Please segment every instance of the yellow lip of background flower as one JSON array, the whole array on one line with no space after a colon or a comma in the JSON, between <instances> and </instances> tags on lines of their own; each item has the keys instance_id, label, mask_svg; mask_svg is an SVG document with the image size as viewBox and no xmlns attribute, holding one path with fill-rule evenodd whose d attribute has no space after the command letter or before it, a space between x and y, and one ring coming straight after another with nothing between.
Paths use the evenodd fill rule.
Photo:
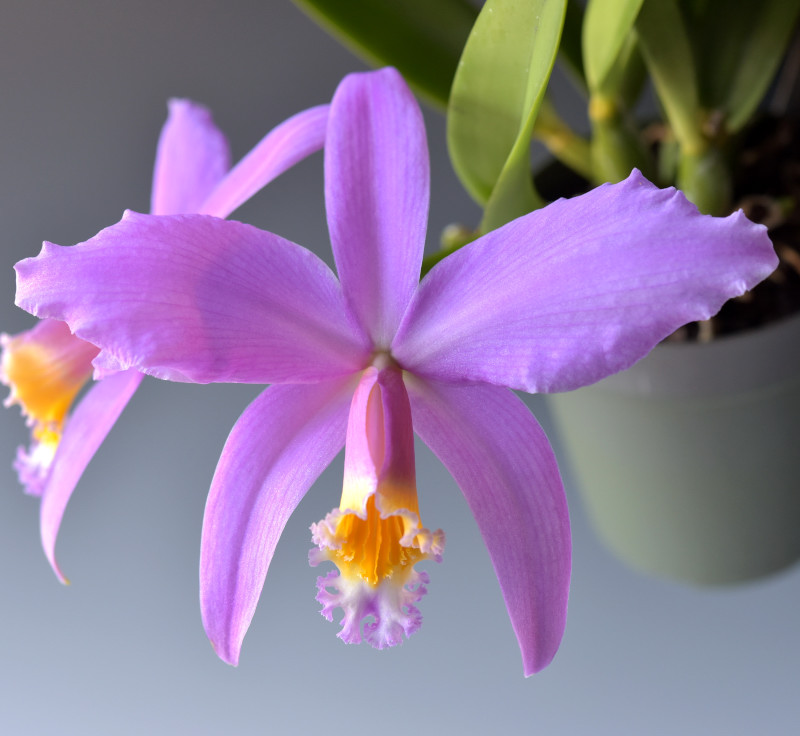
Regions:
<instances>
[{"instance_id":1,"label":"yellow lip of background flower","mask_svg":"<svg viewBox=\"0 0 800 736\"><path fill-rule=\"evenodd\" d=\"M13 465L26 494L41 497L43 493L61 438L61 431L35 425L31 433L32 439L30 445L27 449L21 446L17 449L17 455Z\"/></svg>"},{"instance_id":2,"label":"yellow lip of background flower","mask_svg":"<svg viewBox=\"0 0 800 736\"><path fill-rule=\"evenodd\" d=\"M4 406L19 405L29 424L35 426L34 440L53 442L52 434L60 431L70 407L78 393L92 375L92 359L99 353L96 347L72 335L65 323L45 319L32 329L14 336L0 335L2 354L0 358L0 381L11 389Z\"/></svg>"}]
</instances>

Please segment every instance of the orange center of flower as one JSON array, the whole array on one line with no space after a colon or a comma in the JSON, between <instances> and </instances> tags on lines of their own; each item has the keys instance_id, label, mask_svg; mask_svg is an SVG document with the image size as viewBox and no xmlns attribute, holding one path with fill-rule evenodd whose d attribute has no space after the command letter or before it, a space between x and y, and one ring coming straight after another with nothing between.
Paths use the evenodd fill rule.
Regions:
<instances>
[{"instance_id":1,"label":"orange center of flower","mask_svg":"<svg viewBox=\"0 0 800 736\"><path fill-rule=\"evenodd\" d=\"M6 404L18 403L27 417L43 431L47 430L54 431L60 428L76 396L92 374L92 360L98 352L97 348L70 335L66 325L50 322L40 324L37 328L13 337L2 336L2 360L0 364L0 379L12 389Z\"/></svg>"},{"instance_id":2,"label":"orange center of flower","mask_svg":"<svg viewBox=\"0 0 800 736\"><path fill-rule=\"evenodd\" d=\"M351 579L357 577L374 586L400 572L407 570L417 562L428 557L416 548L402 545L401 540L412 528L408 520L403 515L392 515L382 519L375 503L375 497L371 496L366 503L366 520L353 513L344 514L336 523L336 538L342 543L339 548L331 551L331 559L337 566L342 574Z\"/></svg>"},{"instance_id":3,"label":"orange center of flower","mask_svg":"<svg viewBox=\"0 0 800 736\"><path fill-rule=\"evenodd\" d=\"M75 397L89 376L89 371L81 380L75 381L53 369L48 351L36 345L23 345L13 351L6 351L3 369L9 383L13 388L13 398L21 404L24 412L38 423L60 426Z\"/></svg>"}]
</instances>

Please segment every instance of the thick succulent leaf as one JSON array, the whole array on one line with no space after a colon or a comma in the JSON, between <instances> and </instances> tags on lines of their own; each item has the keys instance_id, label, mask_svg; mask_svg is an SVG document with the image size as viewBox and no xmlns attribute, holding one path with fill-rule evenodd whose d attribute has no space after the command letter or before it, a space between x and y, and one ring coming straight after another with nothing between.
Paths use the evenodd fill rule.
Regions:
<instances>
[{"instance_id":1,"label":"thick succulent leaf","mask_svg":"<svg viewBox=\"0 0 800 736\"><path fill-rule=\"evenodd\" d=\"M584 18L582 41L583 47L583 60L586 77L589 87L593 91L601 88L631 31L642 4L643 0L589 0Z\"/></svg>"},{"instance_id":2,"label":"thick succulent leaf","mask_svg":"<svg viewBox=\"0 0 800 736\"><path fill-rule=\"evenodd\" d=\"M748 122L766 93L786 50L800 14L800 3L795 0L765 0L756 7L747 3L746 8L749 32L744 45L738 48L736 72L725 98L723 108L727 113L727 127L730 132L737 132Z\"/></svg>"},{"instance_id":3,"label":"thick succulent leaf","mask_svg":"<svg viewBox=\"0 0 800 736\"><path fill-rule=\"evenodd\" d=\"M474 5L466 0L404 0L400 2L387 2L380 0L293 0L296 4L323 27L359 55L376 66L390 65L396 67L416 91L442 107L446 106L452 81L460 54L477 14Z\"/></svg>"},{"instance_id":4,"label":"thick succulent leaf","mask_svg":"<svg viewBox=\"0 0 800 736\"><path fill-rule=\"evenodd\" d=\"M707 109L720 109L738 66L740 53L749 32L753 13L732 12L730 0L678 0L686 25L696 65L700 102Z\"/></svg>"},{"instance_id":5,"label":"thick succulent leaf","mask_svg":"<svg viewBox=\"0 0 800 736\"><path fill-rule=\"evenodd\" d=\"M700 150L704 146L700 126L700 113L696 66L685 22L676 0L650 0L644 2L636 19L635 26L644 59L655 86L657 95L677 138L686 150Z\"/></svg>"},{"instance_id":6,"label":"thick succulent leaf","mask_svg":"<svg viewBox=\"0 0 800 736\"><path fill-rule=\"evenodd\" d=\"M561 40L559 47L559 60L568 72L573 82L583 94L586 90L585 70L583 60L581 38L585 12L582 0L568 0Z\"/></svg>"},{"instance_id":7,"label":"thick succulent leaf","mask_svg":"<svg viewBox=\"0 0 800 736\"><path fill-rule=\"evenodd\" d=\"M705 109L723 112L726 132L736 132L746 125L770 87L796 26L800 5L797 0L766 0L756 6L749 3L732 3L728 0L679 0L690 37L697 68L701 104Z\"/></svg>"},{"instance_id":8,"label":"thick succulent leaf","mask_svg":"<svg viewBox=\"0 0 800 736\"><path fill-rule=\"evenodd\" d=\"M482 229L489 230L542 205L532 183L529 146L537 111L542 100L557 52L566 9L566 0L533 0L523 3L506 0L487 0L467 42L453 84L448 111L448 146L454 167L464 186L486 210Z\"/></svg>"}]
</instances>

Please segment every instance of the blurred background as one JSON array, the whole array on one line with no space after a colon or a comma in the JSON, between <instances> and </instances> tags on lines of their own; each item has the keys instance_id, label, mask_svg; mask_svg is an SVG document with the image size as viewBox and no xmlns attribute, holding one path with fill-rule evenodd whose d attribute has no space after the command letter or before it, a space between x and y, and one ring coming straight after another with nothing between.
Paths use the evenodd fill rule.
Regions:
<instances>
[{"instance_id":1,"label":"blurred background","mask_svg":"<svg viewBox=\"0 0 800 736\"><path fill-rule=\"evenodd\" d=\"M11 466L17 446L28 441L17 407L0 411L0 734L308 733L329 730L351 734L462 733L623 734L794 734L800 714L795 664L800 660L800 571L796 568L764 582L731 589L698 590L644 577L613 560L589 530L568 467L562 464L574 524L574 573L568 626L561 650L549 668L526 681L513 633L481 538L454 481L426 448L418 446L418 481L425 524L445 529L449 540L442 565L428 565L432 581L422 605L424 627L400 648L381 652L342 644L314 601L316 571L308 566L309 526L337 505L341 486L341 457L326 471L292 517L280 542L237 670L218 661L206 639L199 616L197 572L200 531L206 491L229 428L260 388L255 386L188 386L147 379L88 469L66 513L57 550L71 587L60 586L40 551L37 501L23 495ZM118 220L124 208L147 211L155 146L169 96L189 97L208 106L230 139L235 161L276 124L304 107L328 101L342 75L365 67L288 2L181 0L136 2L2 0L0 31L0 289L0 331L14 333L32 326L33 319L13 306L13 263L38 252L42 240L75 244ZM233 216L307 245L330 263L323 207L321 154L286 174ZM479 214L451 172L444 143L444 117L426 109L432 160L431 249L448 222L476 224ZM528 403L559 448L543 403L529 396Z\"/></svg>"}]
</instances>

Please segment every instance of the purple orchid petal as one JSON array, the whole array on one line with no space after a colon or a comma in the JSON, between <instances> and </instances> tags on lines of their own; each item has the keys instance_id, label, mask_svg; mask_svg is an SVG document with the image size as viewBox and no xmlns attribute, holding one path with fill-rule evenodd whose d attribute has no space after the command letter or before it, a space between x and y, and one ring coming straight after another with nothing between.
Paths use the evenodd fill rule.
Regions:
<instances>
[{"instance_id":1,"label":"purple orchid petal","mask_svg":"<svg viewBox=\"0 0 800 736\"><path fill-rule=\"evenodd\" d=\"M370 347L348 319L340 286L327 266L316 255L278 236L249 226L202 215L157 217L127 212L123 220L81 245L65 248L45 242L40 256L17 263L17 304L38 316L50 316L67 322L75 334L103 349L95 364L101 368L134 368L161 378L197 382L303 382L328 379L362 368Z\"/></svg>"},{"instance_id":2,"label":"purple orchid petal","mask_svg":"<svg viewBox=\"0 0 800 736\"><path fill-rule=\"evenodd\" d=\"M332 100L325 151L325 188L328 223L338 273L349 305L377 347L388 347L418 283L426 230L429 198L429 163L424 125L420 109L407 86L395 69L388 68L377 72L349 75L340 84Z\"/></svg>"},{"instance_id":3,"label":"purple orchid petal","mask_svg":"<svg viewBox=\"0 0 800 736\"><path fill-rule=\"evenodd\" d=\"M226 138L214 124L210 113L207 109L188 100L174 99L169 101L169 114L160 136L155 163L151 201L151 213L156 214L177 214L197 212L200 206L223 178L230 167L230 153Z\"/></svg>"},{"instance_id":4,"label":"purple orchid petal","mask_svg":"<svg viewBox=\"0 0 800 736\"><path fill-rule=\"evenodd\" d=\"M567 504L555 458L546 436L526 406L510 391L491 386L457 386L409 379L408 385L415 431L447 467L460 487L478 524L489 552L521 650L525 675L530 675L546 667L557 651L565 627L571 565L571 544Z\"/></svg>"},{"instance_id":5,"label":"purple orchid petal","mask_svg":"<svg viewBox=\"0 0 800 736\"><path fill-rule=\"evenodd\" d=\"M352 378L311 385L273 386L264 391L241 416L228 438L213 479L206 506L201 547L200 578L201 607L205 629L218 655L226 662L237 665L242 642L255 610L273 553L286 522L308 489L344 445L349 405L358 379Z\"/></svg>"},{"instance_id":6,"label":"purple orchid petal","mask_svg":"<svg viewBox=\"0 0 800 736\"><path fill-rule=\"evenodd\" d=\"M65 508L83 472L140 384L143 376L135 371L125 371L111 376L93 386L79 403L71 415L61 439L53 462L52 469L43 493L40 511L40 522L42 542L45 554L59 580L63 583L68 583L55 560L55 544Z\"/></svg>"},{"instance_id":7,"label":"purple orchid petal","mask_svg":"<svg viewBox=\"0 0 800 736\"><path fill-rule=\"evenodd\" d=\"M306 110L288 119L268 133L227 175L195 211L204 214L226 217L271 181L297 163L323 147L327 123L329 106L323 105Z\"/></svg>"},{"instance_id":8,"label":"purple orchid petal","mask_svg":"<svg viewBox=\"0 0 800 736\"><path fill-rule=\"evenodd\" d=\"M740 211L724 219L700 215L678 190L656 188L635 171L624 183L603 185L578 198L563 200L518 219L472 243L440 262L422 282L392 346L392 353L408 371L443 380L488 382L531 392L565 391L589 384L630 366L683 323L713 316L727 299L743 293L768 275L778 263L764 226L751 224Z\"/></svg>"}]
</instances>

